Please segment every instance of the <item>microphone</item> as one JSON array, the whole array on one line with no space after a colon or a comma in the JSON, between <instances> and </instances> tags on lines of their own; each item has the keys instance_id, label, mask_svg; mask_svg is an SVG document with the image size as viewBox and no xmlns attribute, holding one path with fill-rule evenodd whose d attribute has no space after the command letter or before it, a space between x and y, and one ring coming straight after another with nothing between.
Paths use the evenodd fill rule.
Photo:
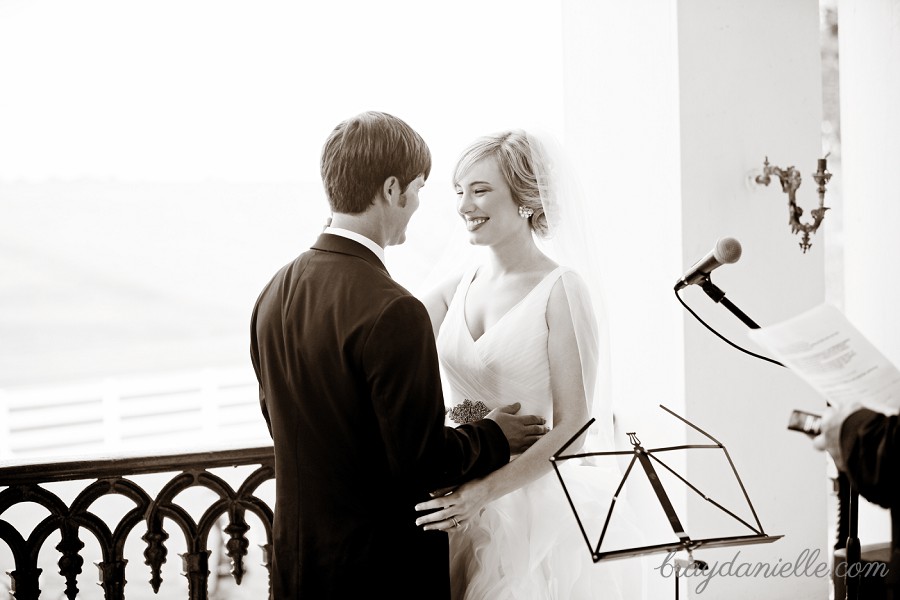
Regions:
<instances>
[{"instance_id":1,"label":"microphone","mask_svg":"<svg viewBox=\"0 0 900 600\"><path fill-rule=\"evenodd\" d=\"M674 288L676 292L690 285L703 282L713 270L724 264L730 264L738 261L741 255L742 249L737 239L726 237L718 240L714 248L705 256L691 267L676 283Z\"/></svg>"}]
</instances>

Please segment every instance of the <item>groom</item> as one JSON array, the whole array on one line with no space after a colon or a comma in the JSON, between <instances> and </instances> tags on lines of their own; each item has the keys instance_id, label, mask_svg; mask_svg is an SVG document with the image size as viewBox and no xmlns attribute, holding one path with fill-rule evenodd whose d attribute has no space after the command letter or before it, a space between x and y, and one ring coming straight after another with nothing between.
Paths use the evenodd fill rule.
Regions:
<instances>
[{"instance_id":1,"label":"groom","mask_svg":"<svg viewBox=\"0 0 900 600\"><path fill-rule=\"evenodd\" d=\"M418 194L431 170L430 150L420 136L404 122L385 113L366 112L337 125L324 145L321 163L322 177L333 215L332 223L309 250L281 269L261 292L252 315L251 356L260 387L260 405L275 443L276 486L272 583L275 600L302 598L449 598L448 537L416 527L414 505L429 496L426 492L483 476L508 462L511 452L521 452L545 431L540 417L515 415L516 405L493 411L486 419L454 429L443 427L444 409L433 331L425 306L391 278L384 265L384 246L404 243L407 224L419 204Z\"/></svg>"}]
</instances>

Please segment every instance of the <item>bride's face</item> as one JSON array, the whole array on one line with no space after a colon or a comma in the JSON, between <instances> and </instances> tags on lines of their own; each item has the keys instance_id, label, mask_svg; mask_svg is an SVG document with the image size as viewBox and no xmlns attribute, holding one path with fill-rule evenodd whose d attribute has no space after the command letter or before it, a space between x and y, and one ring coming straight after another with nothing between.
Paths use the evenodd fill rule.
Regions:
<instances>
[{"instance_id":1,"label":"bride's face","mask_svg":"<svg viewBox=\"0 0 900 600\"><path fill-rule=\"evenodd\" d=\"M483 245L492 245L507 239L511 236L520 236L524 233L528 234L528 223L518 215L518 209L495 158L491 157L478 162L454 184L458 198L457 210L464 220L472 244Z\"/></svg>"}]
</instances>

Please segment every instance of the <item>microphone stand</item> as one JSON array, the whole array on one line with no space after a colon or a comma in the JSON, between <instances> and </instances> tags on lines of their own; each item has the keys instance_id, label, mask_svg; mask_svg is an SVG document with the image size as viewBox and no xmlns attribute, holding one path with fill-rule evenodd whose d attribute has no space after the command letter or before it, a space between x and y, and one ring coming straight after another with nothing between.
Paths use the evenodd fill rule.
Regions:
<instances>
[{"instance_id":1,"label":"microphone stand","mask_svg":"<svg viewBox=\"0 0 900 600\"><path fill-rule=\"evenodd\" d=\"M850 576L860 569L853 566L861 562L861 546L858 537L858 512L859 494L845 475L839 473L838 482L838 498L839 502L838 513L838 533L839 537L846 531L846 540L845 545L847 569L845 573L845 600L857 600L860 584L860 575ZM761 327L729 300L725 296L725 292L711 282L708 273L699 283L702 290L715 302L724 306L746 325L753 330Z\"/></svg>"},{"instance_id":2,"label":"microphone stand","mask_svg":"<svg viewBox=\"0 0 900 600\"><path fill-rule=\"evenodd\" d=\"M700 284L701 289L715 302L724 306L751 329L758 329L761 327L751 319L728 299L725 296L725 292L712 283L707 275Z\"/></svg>"}]
</instances>

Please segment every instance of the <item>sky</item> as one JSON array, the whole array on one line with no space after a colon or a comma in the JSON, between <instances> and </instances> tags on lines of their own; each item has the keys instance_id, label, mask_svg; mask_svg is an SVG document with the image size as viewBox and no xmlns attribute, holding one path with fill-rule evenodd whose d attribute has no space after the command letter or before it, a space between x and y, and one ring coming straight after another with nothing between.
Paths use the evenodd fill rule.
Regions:
<instances>
[{"instance_id":1,"label":"sky","mask_svg":"<svg viewBox=\"0 0 900 600\"><path fill-rule=\"evenodd\" d=\"M384 110L406 120L430 142L437 166L449 162L473 137L508 127L538 126L556 132L562 127L560 1L528 0L481 2L425 3L409 0L304 2L222 0L143 1L131 0L0 0L0 181L75 180L277 182L318 180L318 157L322 141L339 121L366 109Z\"/></svg>"},{"instance_id":2,"label":"sky","mask_svg":"<svg viewBox=\"0 0 900 600\"><path fill-rule=\"evenodd\" d=\"M328 213L319 182L319 155L323 141L338 122L363 110L384 110L404 119L424 136L433 153L432 175L422 193L422 205L409 229L409 243L387 251L393 276L410 287L434 268L422 258L441 253L440 245L456 224L450 173L458 153L478 136L514 126L560 132L562 125L562 51L560 2L545 0L427 3L408 0L304 2L271 1L0 0L0 273L0 389L138 371L234 364L246 365L247 320L255 298L271 274L314 241Z\"/></svg>"}]
</instances>

